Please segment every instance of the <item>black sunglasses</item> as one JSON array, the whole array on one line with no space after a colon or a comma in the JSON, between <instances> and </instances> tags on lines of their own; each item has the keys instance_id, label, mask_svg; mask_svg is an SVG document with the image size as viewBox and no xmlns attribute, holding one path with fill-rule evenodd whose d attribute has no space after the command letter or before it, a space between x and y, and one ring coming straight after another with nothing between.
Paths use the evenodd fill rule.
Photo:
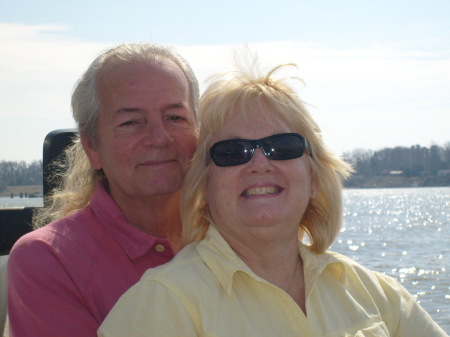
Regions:
<instances>
[{"instance_id":1,"label":"black sunglasses","mask_svg":"<svg viewBox=\"0 0 450 337\"><path fill-rule=\"evenodd\" d=\"M242 139L230 139L217 142L210 149L210 155L216 165L221 167L240 165L250 161L256 148L260 148L267 158L273 160L287 160L302 157L306 148L306 139L298 133L282 133L256 140Z\"/></svg>"}]
</instances>

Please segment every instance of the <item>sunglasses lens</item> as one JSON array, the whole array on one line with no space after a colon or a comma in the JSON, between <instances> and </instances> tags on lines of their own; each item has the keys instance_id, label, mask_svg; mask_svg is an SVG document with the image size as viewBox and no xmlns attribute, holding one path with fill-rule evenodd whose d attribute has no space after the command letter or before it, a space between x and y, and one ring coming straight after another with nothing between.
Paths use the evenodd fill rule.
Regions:
<instances>
[{"instance_id":1,"label":"sunglasses lens","mask_svg":"<svg viewBox=\"0 0 450 337\"><path fill-rule=\"evenodd\" d=\"M229 140L218 143L212 148L212 157L217 166L233 166L242 164L247 162L251 159L252 155L252 146L249 142Z\"/></svg>"},{"instance_id":2,"label":"sunglasses lens","mask_svg":"<svg viewBox=\"0 0 450 337\"><path fill-rule=\"evenodd\" d=\"M303 155L306 145L306 141L304 137L295 133L287 133L283 134L279 134L258 140L232 139L218 142L213 145L210 150L211 157L217 166L233 166L243 164L251 160L256 147L260 147L263 151L266 157L272 160L287 160L297 158Z\"/></svg>"},{"instance_id":3,"label":"sunglasses lens","mask_svg":"<svg viewBox=\"0 0 450 337\"><path fill-rule=\"evenodd\" d=\"M303 138L295 134L283 134L270 137L265 140L262 145L264 151L269 158L273 160L285 160L297 158L302 156L305 148Z\"/></svg>"}]
</instances>

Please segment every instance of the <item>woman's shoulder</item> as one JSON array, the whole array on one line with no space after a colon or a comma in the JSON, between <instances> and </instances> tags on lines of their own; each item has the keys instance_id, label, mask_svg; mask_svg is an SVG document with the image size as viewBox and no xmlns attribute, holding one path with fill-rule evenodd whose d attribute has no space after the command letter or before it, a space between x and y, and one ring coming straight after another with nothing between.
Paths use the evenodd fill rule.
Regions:
<instances>
[{"instance_id":1,"label":"woman's shoulder","mask_svg":"<svg viewBox=\"0 0 450 337\"><path fill-rule=\"evenodd\" d=\"M375 272L366 267L361 263L350 257L340 253L332 251L326 251L325 254L326 254L333 257L336 261L338 261L343 264L346 268L346 270L348 269L352 269L358 272L371 273Z\"/></svg>"},{"instance_id":2,"label":"woman's shoulder","mask_svg":"<svg viewBox=\"0 0 450 337\"><path fill-rule=\"evenodd\" d=\"M176 255L172 260L165 264L147 270L144 274L142 278L148 281L152 280L162 282L170 280L176 280L181 278L185 279L191 277L198 279L198 272L203 271L203 263L195 248L198 243L194 242L186 246L179 252Z\"/></svg>"},{"instance_id":3,"label":"woman's shoulder","mask_svg":"<svg viewBox=\"0 0 450 337\"><path fill-rule=\"evenodd\" d=\"M328 254L340 262L341 262L345 269L347 279L355 281L362 282L367 285L371 283L377 287L385 288L388 287L397 289L399 282L394 278L380 271L368 268L361 262L355 260L345 255L335 252L331 251L327 251L326 254Z\"/></svg>"},{"instance_id":4,"label":"woman's shoulder","mask_svg":"<svg viewBox=\"0 0 450 337\"><path fill-rule=\"evenodd\" d=\"M173 293L181 297L193 299L199 296L203 296L208 292L212 296L220 291L220 283L208 267L196 249L198 242L194 242L184 248L169 262L163 265L153 268L147 270L139 281L141 289L145 292L149 291L153 292L155 291Z\"/></svg>"}]
</instances>

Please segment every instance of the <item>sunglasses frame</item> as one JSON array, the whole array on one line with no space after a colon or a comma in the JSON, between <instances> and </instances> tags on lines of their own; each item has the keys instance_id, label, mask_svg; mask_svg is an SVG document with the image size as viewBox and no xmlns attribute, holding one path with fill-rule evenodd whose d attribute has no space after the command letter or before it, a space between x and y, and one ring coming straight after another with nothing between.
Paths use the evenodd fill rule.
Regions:
<instances>
[{"instance_id":1,"label":"sunglasses frame","mask_svg":"<svg viewBox=\"0 0 450 337\"><path fill-rule=\"evenodd\" d=\"M302 157L307 149L307 139L298 133L281 133L258 139L254 140L248 139L229 139L220 141L213 144L210 149L210 158L214 161L215 165L221 167L236 166L244 164L250 161L252 158L256 149L256 148L260 148L263 153L265 157L271 160L288 160ZM292 157L280 159L271 158L271 152L266 152L263 145L265 141L275 138L285 137L286 136L294 136L301 141L301 151L300 155ZM251 144L252 148L250 151L250 155L248 159L238 163L229 164L217 163L216 158L215 149L219 146L225 143L232 143L235 142L243 142Z\"/></svg>"}]
</instances>

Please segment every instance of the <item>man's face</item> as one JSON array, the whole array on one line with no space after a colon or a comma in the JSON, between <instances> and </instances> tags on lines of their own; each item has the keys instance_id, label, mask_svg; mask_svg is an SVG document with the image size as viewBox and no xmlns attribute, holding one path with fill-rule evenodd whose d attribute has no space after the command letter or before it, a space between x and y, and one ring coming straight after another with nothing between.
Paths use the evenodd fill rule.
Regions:
<instances>
[{"instance_id":1,"label":"man's face","mask_svg":"<svg viewBox=\"0 0 450 337\"><path fill-rule=\"evenodd\" d=\"M138 200L155 197L168 196L178 191L196 146L196 122L190 102L190 94L187 80L181 69L169 59L155 62L140 61L133 64L109 65L99 77L99 93L102 104L97 124L96 141L83 140L83 144L93 167L104 171L108 179L110 192L114 200L120 205L126 205Z\"/></svg>"}]
</instances>

